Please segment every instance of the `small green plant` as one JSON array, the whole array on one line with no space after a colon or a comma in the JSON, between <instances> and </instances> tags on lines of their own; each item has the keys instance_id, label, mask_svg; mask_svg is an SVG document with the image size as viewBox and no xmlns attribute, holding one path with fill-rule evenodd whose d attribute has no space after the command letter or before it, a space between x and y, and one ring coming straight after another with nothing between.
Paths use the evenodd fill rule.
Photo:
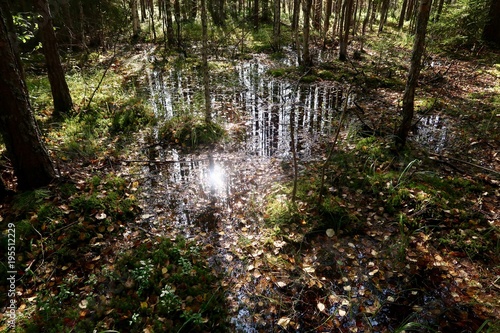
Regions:
<instances>
[{"instance_id":1,"label":"small green plant","mask_svg":"<svg viewBox=\"0 0 500 333\"><path fill-rule=\"evenodd\" d=\"M134 279L138 285L138 295L141 296L150 286L150 279L153 268L152 262L149 258L149 260L140 260L140 266L132 270L131 274Z\"/></svg>"},{"instance_id":2,"label":"small green plant","mask_svg":"<svg viewBox=\"0 0 500 333\"><path fill-rule=\"evenodd\" d=\"M161 311L166 313L167 314L179 311L181 307L182 303L181 299L175 294L175 290L171 285L167 284L166 284L161 291L160 298Z\"/></svg>"},{"instance_id":3,"label":"small green plant","mask_svg":"<svg viewBox=\"0 0 500 333\"><path fill-rule=\"evenodd\" d=\"M174 117L166 121L164 125L161 128L159 134L160 139L171 144L178 144L182 146L189 147L216 143L225 137L225 130L220 125L213 122L206 123L201 117L196 117L188 115Z\"/></svg>"}]
</instances>

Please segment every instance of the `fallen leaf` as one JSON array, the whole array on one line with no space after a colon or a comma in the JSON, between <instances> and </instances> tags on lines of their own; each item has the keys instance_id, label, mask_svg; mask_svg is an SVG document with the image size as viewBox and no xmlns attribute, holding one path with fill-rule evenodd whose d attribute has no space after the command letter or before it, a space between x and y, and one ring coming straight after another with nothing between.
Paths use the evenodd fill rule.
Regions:
<instances>
[{"instance_id":1,"label":"fallen leaf","mask_svg":"<svg viewBox=\"0 0 500 333\"><path fill-rule=\"evenodd\" d=\"M85 299L83 300L79 303L79 307L82 309L86 309L88 304L88 301Z\"/></svg>"},{"instance_id":2,"label":"fallen leaf","mask_svg":"<svg viewBox=\"0 0 500 333\"><path fill-rule=\"evenodd\" d=\"M287 317L283 317L279 319L277 324L285 329L286 329L289 324L291 320L291 319Z\"/></svg>"},{"instance_id":3,"label":"fallen leaf","mask_svg":"<svg viewBox=\"0 0 500 333\"><path fill-rule=\"evenodd\" d=\"M325 305L323 303L319 302L317 305L318 310L321 312L323 312L325 309Z\"/></svg>"},{"instance_id":4,"label":"fallen leaf","mask_svg":"<svg viewBox=\"0 0 500 333\"><path fill-rule=\"evenodd\" d=\"M99 212L101 213L97 213L95 216L95 217L97 220L101 220L106 219L107 215L103 212Z\"/></svg>"}]
</instances>

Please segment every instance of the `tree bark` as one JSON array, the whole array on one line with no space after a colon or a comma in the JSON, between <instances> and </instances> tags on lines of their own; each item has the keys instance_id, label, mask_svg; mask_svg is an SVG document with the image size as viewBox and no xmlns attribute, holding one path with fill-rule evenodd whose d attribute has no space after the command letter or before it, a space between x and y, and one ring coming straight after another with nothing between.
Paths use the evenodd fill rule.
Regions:
<instances>
[{"instance_id":1,"label":"tree bark","mask_svg":"<svg viewBox=\"0 0 500 333\"><path fill-rule=\"evenodd\" d=\"M414 100L415 92L421 67L421 60L424 49L426 32L428 23L431 5L432 0L421 0L419 12L418 13L416 31L412 54L410 67L408 76L403 97L402 116L402 121L395 136L397 150L401 150L405 147L407 139L412 123L414 111Z\"/></svg>"},{"instance_id":2,"label":"tree bark","mask_svg":"<svg viewBox=\"0 0 500 333\"><path fill-rule=\"evenodd\" d=\"M173 27L172 13L171 2L169 1L165 1L164 6L163 25L165 29L165 25L166 27L166 37L168 46L173 46L175 42L174 32ZM165 35L165 30L164 33Z\"/></svg>"},{"instance_id":3,"label":"tree bark","mask_svg":"<svg viewBox=\"0 0 500 333\"><path fill-rule=\"evenodd\" d=\"M212 120L212 112L210 90L209 78L208 57L208 28L207 17L206 0L201 0L201 11L202 33L202 69L205 103L205 122L209 124Z\"/></svg>"},{"instance_id":4,"label":"tree bark","mask_svg":"<svg viewBox=\"0 0 500 333\"><path fill-rule=\"evenodd\" d=\"M253 23L253 27L256 31L259 27L259 0L253 0L253 13L252 17Z\"/></svg>"},{"instance_id":5,"label":"tree bark","mask_svg":"<svg viewBox=\"0 0 500 333\"><path fill-rule=\"evenodd\" d=\"M35 122L29 101L27 88L22 76L22 71L19 67L16 58L14 46L9 38L7 19L10 15L3 3L0 3L0 98L2 102L2 107L0 113L0 130L18 182L18 189L23 190L44 186L50 183L55 177L55 171L48 154L40 138L40 134Z\"/></svg>"},{"instance_id":6,"label":"tree bark","mask_svg":"<svg viewBox=\"0 0 500 333\"><path fill-rule=\"evenodd\" d=\"M310 20L312 5L312 0L305 0L303 4L304 25L303 28L303 46L302 65L306 67L311 67L313 64L312 58L310 52L309 44L310 28Z\"/></svg>"},{"instance_id":7,"label":"tree bark","mask_svg":"<svg viewBox=\"0 0 500 333\"><path fill-rule=\"evenodd\" d=\"M484 28L482 35L482 38L486 41L496 44L498 46L500 46L500 0L491 0L487 23Z\"/></svg>"},{"instance_id":8,"label":"tree bark","mask_svg":"<svg viewBox=\"0 0 500 333\"><path fill-rule=\"evenodd\" d=\"M213 22L216 26L224 26L226 17L225 16L225 0L208 0L208 11L209 11L212 18Z\"/></svg>"},{"instance_id":9,"label":"tree bark","mask_svg":"<svg viewBox=\"0 0 500 333\"><path fill-rule=\"evenodd\" d=\"M345 0L345 5L344 14L341 32L339 50L339 60L344 61L347 59L347 47L349 36L349 31L351 23L353 6L353 0Z\"/></svg>"},{"instance_id":10,"label":"tree bark","mask_svg":"<svg viewBox=\"0 0 500 333\"><path fill-rule=\"evenodd\" d=\"M62 114L68 113L72 108L73 104L68 86L65 77L64 72L58 52L58 47L49 7L47 0L34 0L35 7L41 16L38 21L42 42L42 50L44 54L50 83L54 106L54 116L59 116Z\"/></svg>"},{"instance_id":11,"label":"tree bark","mask_svg":"<svg viewBox=\"0 0 500 333\"><path fill-rule=\"evenodd\" d=\"M380 34L383 30L385 24L387 20L388 12L390 1L388 0L383 0L380 14L380 19L379 23L378 34Z\"/></svg>"},{"instance_id":12,"label":"tree bark","mask_svg":"<svg viewBox=\"0 0 500 333\"><path fill-rule=\"evenodd\" d=\"M130 5L132 17L132 21L133 33L132 40L137 40L140 34L140 26L138 9L138 5L137 0L130 0Z\"/></svg>"},{"instance_id":13,"label":"tree bark","mask_svg":"<svg viewBox=\"0 0 500 333\"><path fill-rule=\"evenodd\" d=\"M401 9L398 24L398 29L400 30L403 28L405 19L405 16L407 8L408 0L403 0Z\"/></svg>"},{"instance_id":14,"label":"tree bark","mask_svg":"<svg viewBox=\"0 0 500 333\"><path fill-rule=\"evenodd\" d=\"M278 52L281 48L280 44L281 32L281 0L274 0L273 23L273 48L275 52Z\"/></svg>"},{"instance_id":15,"label":"tree bark","mask_svg":"<svg viewBox=\"0 0 500 333\"><path fill-rule=\"evenodd\" d=\"M333 6L333 0L327 0L325 7L325 17L323 27L323 48L327 47L326 46L326 43L328 31L330 27L330 22Z\"/></svg>"}]
</instances>

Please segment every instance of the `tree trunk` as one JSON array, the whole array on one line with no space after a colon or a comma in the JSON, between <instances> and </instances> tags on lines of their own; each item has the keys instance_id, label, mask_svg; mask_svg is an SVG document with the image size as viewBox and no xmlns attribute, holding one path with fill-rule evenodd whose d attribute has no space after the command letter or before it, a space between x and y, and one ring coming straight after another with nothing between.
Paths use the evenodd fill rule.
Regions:
<instances>
[{"instance_id":1,"label":"tree trunk","mask_svg":"<svg viewBox=\"0 0 500 333\"><path fill-rule=\"evenodd\" d=\"M496 44L498 46L500 46L500 0L491 0L491 3L487 23L484 28L482 35L482 38L486 41Z\"/></svg>"},{"instance_id":2,"label":"tree trunk","mask_svg":"<svg viewBox=\"0 0 500 333\"><path fill-rule=\"evenodd\" d=\"M261 0L262 14L262 21L265 23L269 23L270 21L269 1L270 0Z\"/></svg>"},{"instance_id":3,"label":"tree trunk","mask_svg":"<svg viewBox=\"0 0 500 333\"><path fill-rule=\"evenodd\" d=\"M424 49L426 32L428 23L431 5L432 0L421 0L420 7L418 14L415 38L413 48L410 67L406 85L403 97L402 116L402 121L396 133L395 139L396 146L398 150L402 150L406 144L406 142L412 123L414 111L414 101L415 91L418 81L419 74L421 67L421 60Z\"/></svg>"},{"instance_id":4,"label":"tree trunk","mask_svg":"<svg viewBox=\"0 0 500 333\"><path fill-rule=\"evenodd\" d=\"M370 16L371 11L373 6L373 0L368 0L368 6L367 11L365 17L363 21L362 28L360 46L360 52L363 52L364 50L364 44L366 36L366 28L368 24Z\"/></svg>"},{"instance_id":5,"label":"tree trunk","mask_svg":"<svg viewBox=\"0 0 500 333\"><path fill-rule=\"evenodd\" d=\"M349 36L349 31L351 23L352 14L353 6L353 0L345 0L345 5L343 21L341 32L339 50L339 60L344 61L347 59L347 47Z\"/></svg>"},{"instance_id":6,"label":"tree trunk","mask_svg":"<svg viewBox=\"0 0 500 333\"><path fill-rule=\"evenodd\" d=\"M328 31L330 27L330 21L332 12L333 4L333 0L327 0L325 8L325 17L323 27L323 48L327 47L326 46L327 37Z\"/></svg>"},{"instance_id":7,"label":"tree trunk","mask_svg":"<svg viewBox=\"0 0 500 333\"><path fill-rule=\"evenodd\" d=\"M59 116L68 112L72 109L73 105L71 97L67 83L65 79L64 72L58 52L58 47L49 7L47 0L34 0L35 7L41 16L38 23L42 41L42 48L45 58L54 105L54 115Z\"/></svg>"},{"instance_id":8,"label":"tree trunk","mask_svg":"<svg viewBox=\"0 0 500 333\"><path fill-rule=\"evenodd\" d=\"M379 35L383 30L384 26L387 20L388 12L390 1L388 0L383 0L380 14L380 19L378 33Z\"/></svg>"},{"instance_id":9,"label":"tree trunk","mask_svg":"<svg viewBox=\"0 0 500 333\"><path fill-rule=\"evenodd\" d=\"M404 24L406 11L408 2L408 0L403 0L401 9L398 24L398 29L400 30L402 29Z\"/></svg>"},{"instance_id":10,"label":"tree trunk","mask_svg":"<svg viewBox=\"0 0 500 333\"><path fill-rule=\"evenodd\" d=\"M258 30L259 26L259 0L253 0L253 13L252 17L253 21L253 28L256 30Z\"/></svg>"},{"instance_id":11,"label":"tree trunk","mask_svg":"<svg viewBox=\"0 0 500 333\"><path fill-rule=\"evenodd\" d=\"M434 22L438 22L442 13L442 12L444 5L444 0L439 0L438 5L437 11L434 18ZM500 11L500 8L499 9Z\"/></svg>"},{"instance_id":12,"label":"tree trunk","mask_svg":"<svg viewBox=\"0 0 500 333\"><path fill-rule=\"evenodd\" d=\"M209 124L212 120L212 112L210 90L209 76L208 59L208 26L207 19L206 0L201 0L201 11L202 33L202 70L204 91L205 103L205 122Z\"/></svg>"},{"instance_id":13,"label":"tree trunk","mask_svg":"<svg viewBox=\"0 0 500 333\"><path fill-rule=\"evenodd\" d=\"M300 0L294 0L293 5L293 10L291 26L294 33L296 33L298 29L298 25L300 13Z\"/></svg>"},{"instance_id":14,"label":"tree trunk","mask_svg":"<svg viewBox=\"0 0 500 333\"><path fill-rule=\"evenodd\" d=\"M140 26L138 9L138 5L137 0L131 0L130 3L132 18L133 34L132 38L134 41L137 40L140 34Z\"/></svg>"},{"instance_id":15,"label":"tree trunk","mask_svg":"<svg viewBox=\"0 0 500 333\"><path fill-rule=\"evenodd\" d=\"M314 27L316 31L321 31L322 16L323 8L323 4L322 0L314 0L314 8L313 23L313 27Z\"/></svg>"},{"instance_id":16,"label":"tree trunk","mask_svg":"<svg viewBox=\"0 0 500 333\"><path fill-rule=\"evenodd\" d=\"M273 25L273 48L275 52L278 52L281 48L280 44L281 32L281 0L274 0Z\"/></svg>"},{"instance_id":17,"label":"tree trunk","mask_svg":"<svg viewBox=\"0 0 500 333\"><path fill-rule=\"evenodd\" d=\"M224 26L225 24L225 11L224 7L225 3L225 0L208 0L208 11L209 11L212 18L213 22L216 26Z\"/></svg>"},{"instance_id":18,"label":"tree trunk","mask_svg":"<svg viewBox=\"0 0 500 333\"><path fill-rule=\"evenodd\" d=\"M18 182L18 189L25 190L47 185L55 178L55 171L48 154L40 138L40 134L35 122L30 106L27 88L22 76L22 70L19 68L14 46L9 38L9 31L7 22L10 15L3 3L0 3L0 60L0 98L2 102L2 107L0 113L0 130Z\"/></svg>"},{"instance_id":19,"label":"tree trunk","mask_svg":"<svg viewBox=\"0 0 500 333\"><path fill-rule=\"evenodd\" d=\"M175 41L173 26L172 13L171 3L169 0L164 2L164 13L163 18L164 28L166 25L166 35L168 47L174 45Z\"/></svg>"},{"instance_id":20,"label":"tree trunk","mask_svg":"<svg viewBox=\"0 0 500 333\"><path fill-rule=\"evenodd\" d=\"M310 32L310 20L312 5L313 0L305 0L303 4L304 25L303 28L303 46L302 65L306 67L311 67L313 64L312 58L310 52L309 42Z\"/></svg>"},{"instance_id":21,"label":"tree trunk","mask_svg":"<svg viewBox=\"0 0 500 333\"><path fill-rule=\"evenodd\" d=\"M176 36L177 46L180 50L181 48L182 41L181 30L181 13L179 0L174 0L174 16L176 24ZM165 1L169 1L171 0L167 0Z\"/></svg>"},{"instance_id":22,"label":"tree trunk","mask_svg":"<svg viewBox=\"0 0 500 333\"><path fill-rule=\"evenodd\" d=\"M73 47L75 46L75 36L73 32L74 28L73 27L73 21L71 16L69 0L61 0L61 4L63 20L67 36L67 40L69 44Z\"/></svg>"}]
</instances>

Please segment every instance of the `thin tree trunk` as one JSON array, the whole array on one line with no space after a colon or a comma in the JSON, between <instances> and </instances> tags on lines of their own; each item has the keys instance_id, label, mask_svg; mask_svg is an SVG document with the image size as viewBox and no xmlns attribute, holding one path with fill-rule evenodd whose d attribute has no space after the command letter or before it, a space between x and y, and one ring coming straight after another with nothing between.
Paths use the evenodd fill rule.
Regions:
<instances>
[{"instance_id":1,"label":"thin tree trunk","mask_svg":"<svg viewBox=\"0 0 500 333\"><path fill-rule=\"evenodd\" d=\"M389 0L383 0L380 14L380 20L379 24L378 33L379 34L382 32L387 19L388 12L389 6Z\"/></svg>"},{"instance_id":2,"label":"thin tree trunk","mask_svg":"<svg viewBox=\"0 0 500 333\"><path fill-rule=\"evenodd\" d=\"M310 52L309 42L310 30L310 20L312 5L312 0L305 0L303 4L304 25L303 28L303 46L302 65L306 67L311 67L313 64L312 58Z\"/></svg>"},{"instance_id":3,"label":"thin tree trunk","mask_svg":"<svg viewBox=\"0 0 500 333\"><path fill-rule=\"evenodd\" d=\"M353 6L353 0L345 0L344 16L343 21L339 49L339 60L344 61L347 59L347 47L349 36L349 31L351 23Z\"/></svg>"},{"instance_id":4,"label":"thin tree trunk","mask_svg":"<svg viewBox=\"0 0 500 333\"><path fill-rule=\"evenodd\" d=\"M482 36L484 40L495 44L500 47L500 0L492 0L490 6L489 10L488 19L483 31Z\"/></svg>"},{"instance_id":5,"label":"thin tree trunk","mask_svg":"<svg viewBox=\"0 0 500 333\"><path fill-rule=\"evenodd\" d=\"M181 34L181 16L180 5L179 0L174 0L174 16L176 24L176 34L177 46L180 50L181 48L182 39ZM167 0L165 1L169 1L171 0Z\"/></svg>"},{"instance_id":6,"label":"thin tree trunk","mask_svg":"<svg viewBox=\"0 0 500 333\"><path fill-rule=\"evenodd\" d=\"M277 52L281 49L280 43L281 33L281 0L274 0L273 27L273 47L276 53Z\"/></svg>"},{"instance_id":7,"label":"thin tree trunk","mask_svg":"<svg viewBox=\"0 0 500 333\"><path fill-rule=\"evenodd\" d=\"M132 20L133 34L132 38L134 41L137 40L140 34L140 26L138 9L138 5L137 0L131 0L130 3L131 12L132 16Z\"/></svg>"},{"instance_id":8,"label":"thin tree trunk","mask_svg":"<svg viewBox=\"0 0 500 333\"><path fill-rule=\"evenodd\" d=\"M209 78L208 57L208 26L207 19L206 0L201 0L201 11L202 33L202 70L204 91L205 103L205 122L209 124L212 120L212 112L210 90Z\"/></svg>"},{"instance_id":9,"label":"thin tree trunk","mask_svg":"<svg viewBox=\"0 0 500 333\"><path fill-rule=\"evenodd\" d=\"M150 4L148 9L149 11L150 20L150 24L151 30L153 34L153 42L156 42L156 37L157 39L155 24L154 9L154 5L152 0L150 0ZM168 0L167 2L169 2Z\"/></svg>"},{"instance_id":10,"label":"thin tree trunk","mask_svg":"<svg viewBox=\"0 0 500 333\"><path fill-rule=\"evenodd\" d=\"M403 0L400 14L398 24L398 29L400 30L403 28L405 19L405 16L407 8L408 0Z\"/></svg>"},{"instance_id":11,"label":"thin tree trunk","mask_svg":"<svg viewBox=\"0 0 500 333\"><path fill-rule=\"evenodd\" d=\"M366 36L366 28L368 24L370 16L370 13L373 7L373 0L368 0L368 6L365 18L364 18L362 26L362 34L360 44L360 52L363 52L364 50L364 44Z\"/></svg>"},{"instance_id":12,"label":"thin tree trunk","mask_svg":"<svg viewBox=\"0 0 500 333\"><path fill-rule=\"evenodd\" d=\"M322 0L314 0L314 8L313 23L313 27L314 27L316 31L321 31L322 16L323 8L323 4Z\"/></svg>"},{"instance_id":13,"label":"thin tree trunk","mask_svg":"<svg viewBox=\"0 0 500 333\"><path fill-rule=\"evenodd\" d=\"M323 26L323 48L327 47L326 46L326 43L328 31L330 27L330 21L332 12L333 4L333 0L327 0L325 8L325 18Z\"/></svg>"},{"instance_id":14,"label":"thin tree trunk","mask_svg":"<svg viewBox=\"0 0 500 333\"><path fill-rule=\"evenodd\" d=\"M69 44L73 47L75 43L75 37L73 31L73 21L71 17L69 0L61 0L61 4L63 20L67 36L67 40Z\"/></svg>"},{"instance_id":15,"label":"thin tree trunk","mask_svg":"<svg viewBox=\"0 0 500 333\"><path fill-rule=\"evenodd\" d=\"M175 42L174 32L173 28L172 11L171 4L169 0L164 2L164 12L163 21L166 26L166 32L167 42L168 46L173 46Z\"/></svg>"},{"instance_id":16,"label":"thin tree trunk","mask_svg":"<svg viewBox=\"0 0 500 333\"><path fill-rule=\"evenodd\" d=\"M22 76L22 71L17 60L16 51L8 35L14 32L8 30L10 13L2 0L0 5L0 97L2 104L0 115L0 130L18 182L18 189L23 190L48 185L55 177L55 170L48 154L41 140L39 131L34 118L29 100L27 88Z\"/></svg>"},{"instance_id":17,"label":"thin tree trunk","mask_svg":"<svg viewBox=\"0 0 500 333\"><path fill-rule=\"evenodd\" d=\"M253 0L253 27L256 31L259 27L259 0Z\"/></svg>"},{"instance_id":18,"label":"thin tree trunk","mask_svg":"<svg viewBox=\"0 0 500 333\"><path fill-rule=\"evenodd\" d=\"M140 0L140 6L141 18L141 22L143 22L144 23L147 18L146 7L146 0Z\"/></svg>"},{"instance_id":19,"label":"thin tree trunk","mask_svg":"<svg viewBox=\"0 0 500 333\"><path fill-rule=\"evenodd\" d=\"M402 150L406 144L406 142L412 123L414 111L414 100L415 92L421 67L421 59L424 51L426 31L431 7L431 0L421 0L420 7L418 14L416 31L412 54L410 67L407 81L403 97L402 117L402 121L396 133L395 139L396 146L398 150Z\"/></svg>"},{"instance_id":20,"label":"thin tree trunk","mask_svg":"<svg viewBox=\"0 0 500 333\"><path fill-rule=\"evenodd\" d=\"M54 116L59 116L68 112L72 109L73 104L68 86L64 76L64 72L58 52L58 48L49 7L47 0L34 0L35 7L41 15L39 22L39 26L42 42L42 50L44 54L53 98L54 108Z\"/></svg>"}]
</instances>

